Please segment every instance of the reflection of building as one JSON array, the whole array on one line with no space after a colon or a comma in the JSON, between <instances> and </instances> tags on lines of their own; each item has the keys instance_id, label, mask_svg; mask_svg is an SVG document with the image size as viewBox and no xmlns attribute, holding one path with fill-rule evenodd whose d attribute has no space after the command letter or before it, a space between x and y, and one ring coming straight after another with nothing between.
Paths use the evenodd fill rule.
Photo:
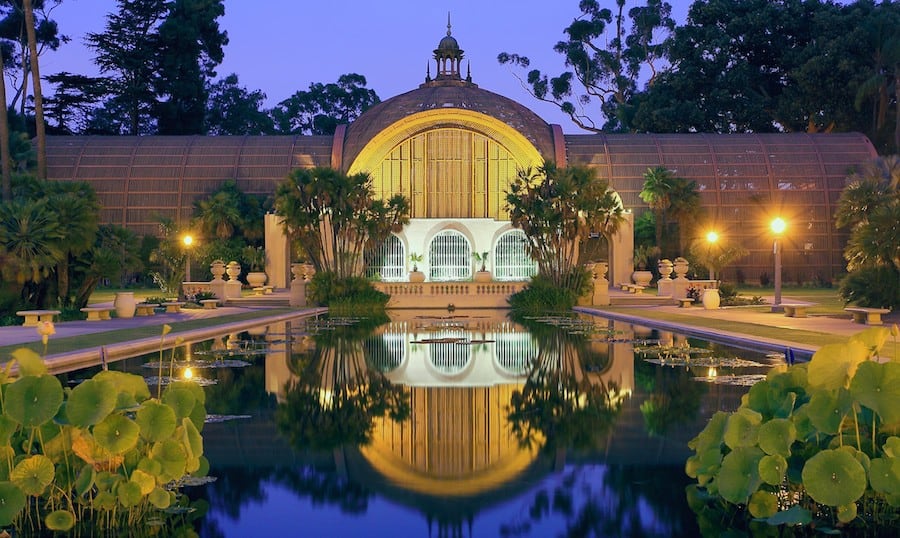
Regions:
<instances>
[{"instance_id":1,"label":"reflection of building","mask_svg":"<svg viewBox=\"0 0 900 538\"><path fill-rule=\"evenodd\" d=\"M425 254L421 267L431 280L466 280L475 268L471 253L489 252L494 278L519 279L530 271L521 251L521 237L509 225L503 203L504 192L517 170L551 159L561 163L582 163L594 167L600 177L608 179L627 209L641 214L648 208L638 197L647 167L663 166L698 183L704 205L721 230L751 251L738 267L749 281L771 270L771 240L764 234L769 212L780 212L796 224L784 250L786 270L802 267L805 277L832 278L844 268L840 253L846 237L833 227L834 205L849 169L877 155L871 143L860 134L678 135L564 135L559 125L550 125L521 104L478 87L462 69L463 52L449 31L433 54L437 68L418 88L375 105L349 126L340 126L333 136L164 137L51 137L48 141L48 172L50 179L90 181L103 201L102 221L128 226L141 234L156 234L158 215L186 222L195 203L230 178L245 192L270 196L277 182L295 167L330 166L349 172L370 171L377 191L384 195L402 193L411 200L413 221L386 246L379 271L384 279L405 279L409 253ZM632 230L628 225L614 239L610 253L610 282L623 282L631 272ZM284 288L289 276L282 249L271 248L270 283Z\"/></svg>"}]
</instances>

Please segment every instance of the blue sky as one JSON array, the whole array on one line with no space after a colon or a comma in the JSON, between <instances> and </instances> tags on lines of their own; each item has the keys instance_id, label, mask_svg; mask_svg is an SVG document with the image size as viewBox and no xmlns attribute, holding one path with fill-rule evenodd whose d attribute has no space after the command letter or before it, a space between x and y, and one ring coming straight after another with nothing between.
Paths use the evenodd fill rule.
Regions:
<instances>
[{"instance_id":1,"label":"blue sky","mask_svg":"<svg viewBox=\"0 0 900 538\"><path fill-rule=\"evenodd\" d=\"M551 49L563 35L562 30L578 15L577 0L454 0L439 2L428 0L332 0L225 0L225 16L219 26L228 32L230 41L217 74L238 73L241 86L265 92L269 107L315 82L334 82L343 73L355 72L363 75L382 100L417 87L423 80L432 55L432 51L445 34L448 10L451 16L453 34L470 62L473 81L483 88L517 100L551 122L561 124L565 132L580 132L568 119L551 106L540 103L527 94L510 69L496 62L498 52L514 52L528 56L536 67L555 75L563 70L562 58ZM98 74L91 61L92 53L83 46L85 33L104 31L106 14L116 9L115 0L66 0L52 13L62 32L73 39L57 52L42 56L41 72L44 76L62 71L91 75ZM671 1L676 20L683 22L690 4L688 0ZM640 3L628 1L629 8Z\"/></svg>"}]
</instances>

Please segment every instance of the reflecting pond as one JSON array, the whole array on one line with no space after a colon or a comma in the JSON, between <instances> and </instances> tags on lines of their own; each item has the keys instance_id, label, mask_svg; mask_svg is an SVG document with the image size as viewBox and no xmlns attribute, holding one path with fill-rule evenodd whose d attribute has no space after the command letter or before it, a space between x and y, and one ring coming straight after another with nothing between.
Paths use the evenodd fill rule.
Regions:
<instances>
[{"instance_id":1,"label":"reflecting pond","mask_svg":"<svg viewBox=\"0 0 900 538\"><path fill-rule=\"evenodd\" d=\"M766 350L750 352L596 317L540 318L519 325L492 311L443 312L433 317L403 310L377 326L369 320L320 318L279 323L112 364L108 367L142 374L153 383L188 377L205 386L208 417L202 438L214 481L186 489L198 510L192 524L201 536L549 536L699 536L696 520L685 500L687 444L716 410L734 411L749 383L783 358ZM84 374L77 372L61 376L73 384Z\"/></svg>"}]
</instances>

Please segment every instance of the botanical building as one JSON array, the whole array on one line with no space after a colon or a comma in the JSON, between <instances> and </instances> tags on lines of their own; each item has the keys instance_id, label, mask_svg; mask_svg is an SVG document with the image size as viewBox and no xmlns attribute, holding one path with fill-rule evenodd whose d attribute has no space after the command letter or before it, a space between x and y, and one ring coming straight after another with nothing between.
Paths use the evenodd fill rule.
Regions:
<instances>
[{"instance_id":1,"label":"botanical building","mask_svg":"<svg viewBox=\"0 0 900 538\"><path fill-rule=\"evenodd\" d=\"M50 137L48 141L48 176L55 180L86 180L95 187L104 206L102 221L127 226L140 234L157 234L158 215L187 222L195 200L204 198L226 180L233 179L244 192L268 196L293 167L330 166L352 173L368 171L378 192L386 196L399 192L411 200L412 223L385 244L381 265L370 269L386 280L405 280L411 252L424 256L420 266L430 280L467 280L476 268L470 254L488 252L494 279L522 280L533 270L522 250L521 232L511 228L504 206L504 194L518 169L538 165L544 160L591 165L613 188L632 217L610 245L610 281L625 281L631 272L633 218L648 210L639 197L647 168L661 166L698 183L709 223L751 252L724 275L756 281L773 271L772 238L767 231L768 222L778 214L790 222L784 243L784 280L832 279L843 270L842 248L847 237L834 228L832 215L849 171L877 155L870 141L862 134L749 134L745 135L563 134L561 127L547 123L523 105L477 86L461 69L462 51L449 31L434 52L435 74L415 89L374 106L349 125L339 127L333 136ZM287 261L276 255L269 271L272 285L283 286L288 281ZM270 230L266 241L278 242L278 234Z\"/></svg>"}]
</instances>

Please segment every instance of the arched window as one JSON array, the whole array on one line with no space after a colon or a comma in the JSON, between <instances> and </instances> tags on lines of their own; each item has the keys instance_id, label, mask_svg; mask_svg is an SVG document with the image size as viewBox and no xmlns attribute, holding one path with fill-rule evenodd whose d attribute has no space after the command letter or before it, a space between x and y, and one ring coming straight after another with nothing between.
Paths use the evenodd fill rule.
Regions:
<instances>
[{"instance_id":1,"label":"arched window","mask_svg":"<svg viewBox=\"0 0 900 538\"><path fill-rule=\"evenodd\" d=\"M493 258L494 278L498 280L514 281L519 280L526 280L537 273L537 263L527 254L527 239L523 230L515 229L506 232L499 238L494 248Z\"/></svg>"},{"instance_id":2,"label":"arched window","mask_svg":"<svg viewBox=\"0 0 900 538\"><path fill-rule=\"evenodd\" d=\"M391 234L380 246L371 251L367 252L365 256L366 270L366 276L369 278L378 278L383 281L400 281L406 278L405 249L401 240L395 235Z\"/></svg>"},{"instance_id":3,"label":"arched window","mask_svg":"<svg viewBox=\"0 0 900 538\"><path fill-rule=\"evenodd\" d=\"M429 280L436 281L450 281L467 280L472 277L472 254L471 246L467 238L460 232L453 230L445 230L437 234L432 240L429 246L428 262L430 271Z\"/></svg>"}]
</instances>

